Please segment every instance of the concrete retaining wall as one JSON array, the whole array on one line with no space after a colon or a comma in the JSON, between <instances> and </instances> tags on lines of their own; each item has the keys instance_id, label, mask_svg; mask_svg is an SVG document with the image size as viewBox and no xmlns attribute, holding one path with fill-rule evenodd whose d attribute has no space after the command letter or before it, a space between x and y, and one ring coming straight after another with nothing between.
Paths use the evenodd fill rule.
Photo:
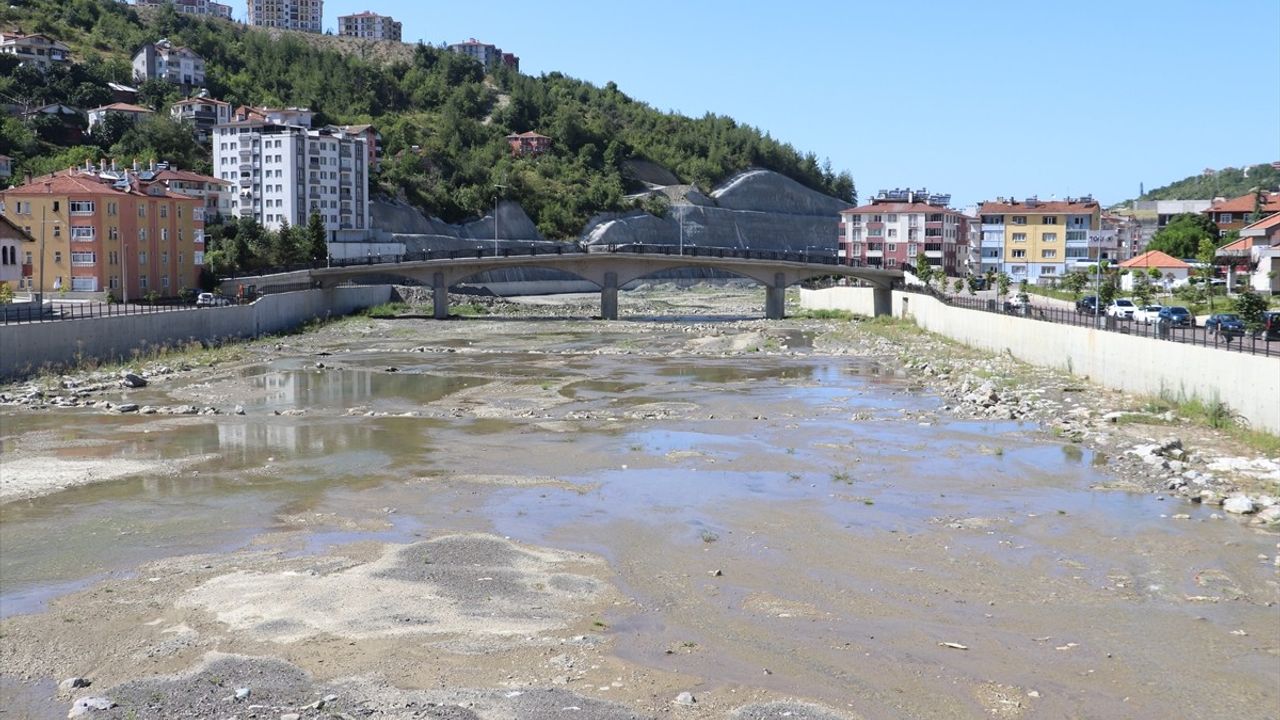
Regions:
<instances>
[{"instance_id":1,"label":"concrete retaining wall","mask_svg":"<svg viewBox=\"0 0 1280 720\"><path fill-rule=\"evenodd\" d=\"M995 352L1007 352L1024 362L1066 370L1105 386L1127 392L1184 400L1221 401L1248 420L1253 428L1280 434L1280 358L1245 354L1082 327L1063 325L948 306L931 297L894 291L892 302L894 316L912 318L919 326L973 347ZM872 290L863 288L833 288L822 290L801 290L801 306L810 309L841 309L862 315L873 316Z\"/></svg>"},{"instance_id":2,"label":"concrete retaining wall","mask_svg":"<svg viewBox=\"0 0 1280 720\"><path fill-rule=\"evenodd\" d=\"M264 296L250 305L225 307L196 308L148 314L0 326L0 377L22 376L49 367L68 366L87 359L106 360L125 359L150 348L194 342L253 337L287 331L313 319L350 314L357 310L388 302L392 290L388 285L303 291Z\"/></svg>"}]
</instances>

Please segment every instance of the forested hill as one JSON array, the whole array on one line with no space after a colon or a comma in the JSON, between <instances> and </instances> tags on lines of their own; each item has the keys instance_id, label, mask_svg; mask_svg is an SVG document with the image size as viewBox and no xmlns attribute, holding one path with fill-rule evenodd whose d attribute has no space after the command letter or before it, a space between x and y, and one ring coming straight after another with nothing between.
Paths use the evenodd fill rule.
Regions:
<instances>
[{"instance_id":1,"label":"forested hill","mask_svg":"<svg viewBox=\"0 0 1280 720\"><path fill-rule=\"evenodd\" d=\"M1239 168L1229 168L1217 171L1211 174L1198 174L1146 192L1139 200L1211 199L1215 197L1233 198L1247 194L1258 188L1265 190L1273 190L1280 189L1280 170L1269 164L1258 164L1245 169Z\"/></svg>"},{"instance_id":2,"label":"forested hill","mask_svg":"<svg viewBox=\"0 0 1280 720\"><path fill-rule=\"evenodd\" d=\"M492 205L498 185L505 198L520 202L546 237L575 237L592 213L622 209L629 186L621 171L627 158L649 159L673 171L681 181L707 188L750 166L776 170L811 188L854 202L857 196L851 176L756 129L718 115L690 118L657 110L630 98L612 83L602 88L554 72L537 78L501 69L487 76L477 62L421 44L401 53L340 52L330 43L292 33L269 33L220 20L191 18L166 8L142 12L112 0L12 0L0 13L0 29L49 34L72 47L74 64L43 75L0 56L0 103L61 103L87 109L111 102L106 81L131 83L130 57L141 44L164 38L193 49L207 59L207 87L212 96L235 104L308 107L317 112L317 123L373 123L384 136L384 163L376 182L386 194L402 196L428 213L453 221L481 214ZM43 128L6 116L0 129L0 152L16 158L16 175L67 166L100 153L123 159L154 157L208 170L208 150L191 146L183 132L162 113L135 128L108 127L91 139L96 148L57 147ZM538 158L512 159L504 139L509 133L533 130L554 138L553 152ZM146 82L139 102L161 111L178 96L161 82Z\"/></svg>"}]
</instances>

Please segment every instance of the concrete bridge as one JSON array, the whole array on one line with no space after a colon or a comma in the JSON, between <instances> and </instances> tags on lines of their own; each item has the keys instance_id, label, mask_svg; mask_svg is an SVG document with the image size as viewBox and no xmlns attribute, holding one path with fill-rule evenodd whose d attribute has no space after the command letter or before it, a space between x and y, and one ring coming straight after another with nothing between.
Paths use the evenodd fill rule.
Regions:
<instances>
[{"instance_id":1,"label":"concrete bridge","mask_svg":"<svg viewBox=\"0 0 1280 720\"><path fill-rule=\"evenodd\" d=\"M433 288L434 318L448 318L448 288L484 272L520 268L543 268L561 271L597 285L601 290L601 318L617 320L619 287L662 271L694 267L711 268L757 281L766 288L766 319L782 319L785 315L785 288L815 277L836 276L861 280L874 287L876 314L888 314L891 302L890 289L894 281L904 278L901 271L840 265L833 256L717 248L685 248L683 253L673 246L632 245L616 247L592 247L590 252L559 246L549 251L545 246L518 249L430 252L395 258L390 261L361 261L259 278L257 284L264 286L309 282L311 286L331 287L370 276L399 276ZM231 282L253 282L247 278Z\"/></svg>"}]
</instances>

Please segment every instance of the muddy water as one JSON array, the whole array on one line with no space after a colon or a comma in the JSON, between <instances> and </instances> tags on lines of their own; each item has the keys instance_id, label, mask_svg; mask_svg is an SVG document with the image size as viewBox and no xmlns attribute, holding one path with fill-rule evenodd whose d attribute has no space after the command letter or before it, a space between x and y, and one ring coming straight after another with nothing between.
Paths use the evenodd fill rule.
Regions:
<instances>
[{"instance_id":1,"label":"muddy water","mask_svg":"<svg viewBox=\"0 0 1280 720\"><path fill-rule=\"evenodd\" d=\"M79 412L5 415L1 450L38 442L49 457L80 460L197 459L172 476L132 476L4 505L0 534L0 615L38 614L60 595L134 573L149 560L200 553L220 558L283 536L291 554L318 555L359 540L399 543L450 532L492 532L521 542L600 555L627 603L598 619L618 659L633 666L689 676L697 694L747 688L813 700L870 717L1275 717L1280 659L1280 620L1274 556L1277 538L1160 498L1090 490L1106 479L1106 459L1047 438L1019 423L952 421L896 371L872 361L805 354L812 339L800 332L778 338L800 354L718 357L593 354L635 340L575 331L536 339L541 352L519 352L523 340L517 330L486 340L440 340L438 355L353 346L332 356L280 358L130 394L129 402L171 404L213 400L243 405L245 416L128 418Z\"/></svg>"}]
</instances>

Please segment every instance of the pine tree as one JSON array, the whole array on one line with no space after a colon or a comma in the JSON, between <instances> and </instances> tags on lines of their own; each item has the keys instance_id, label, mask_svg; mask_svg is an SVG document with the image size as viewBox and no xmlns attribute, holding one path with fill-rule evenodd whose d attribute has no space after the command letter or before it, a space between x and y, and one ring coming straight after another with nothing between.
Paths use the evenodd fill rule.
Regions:
<instances>
[{"instance_id":1,"label":"pine tree","mask_svg":"<svg viewBox=\"0 0 1280 720\"><path fill-rule=\"evenodd\" d=\"M329 254L326 239L326 231L322 220L318 212L313 211L309 218L306 231L308 245L307 254L312 262L322 262L327 261Z\"/></svg>"}]
</instances>

